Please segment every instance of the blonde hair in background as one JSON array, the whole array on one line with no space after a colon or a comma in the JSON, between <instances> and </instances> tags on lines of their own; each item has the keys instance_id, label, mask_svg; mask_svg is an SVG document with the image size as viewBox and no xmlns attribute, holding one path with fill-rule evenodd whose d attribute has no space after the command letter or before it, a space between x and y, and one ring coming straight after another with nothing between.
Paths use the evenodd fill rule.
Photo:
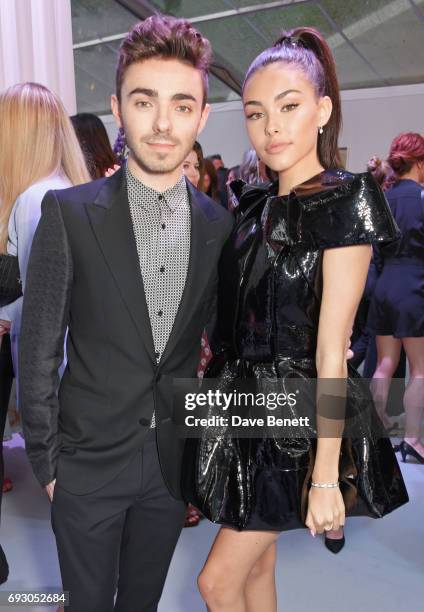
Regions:
<instances>
[{"instance_id":1,"label":"blonde hair in background","mask_svg":"<svg viewBox=\"0 0 424 612\"><path fill-rule=\"evenodd\" d=\"M8 236L8 223L12 208L18 196L36 182L56 172L62 172L74 186L91 180L73 127L63 105L58 96L41 84L27 82L13 85L0 94L0 252L6 252Z\"/></svg>"}]
</instances>

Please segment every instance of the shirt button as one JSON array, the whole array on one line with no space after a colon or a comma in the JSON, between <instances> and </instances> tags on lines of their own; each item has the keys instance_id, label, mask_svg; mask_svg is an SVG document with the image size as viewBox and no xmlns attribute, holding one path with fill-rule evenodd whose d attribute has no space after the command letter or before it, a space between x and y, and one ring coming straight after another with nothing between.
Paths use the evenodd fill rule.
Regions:
<instances>
[{"instance_id":1,"label":"shirt button","mask_svg":"<svg viewBox=\"0 0 424 612\"><path fill-rule=\"evenodd\" d=\"M158 359L160 357L160 353L159 351L155 351L155 357Z\"/></svg>"},{"instance_id":2,"label":"shirt button","mask_svg":"<svg viewBox=\"0 0 424 612\"><path fill-rule=\"evenodd\" d=\"M166 224L164 223L162 223L162 229L165 229L166 228Z\"/></svg>"},{"instance_id":3,"label":"shirt button","mask_svg":"<svg viewBox=\"0 0 424 612\"><path fill-rule=\"evenodd\" d=\"M163 195L159 195L158 198L159 201L163 201L164 198Z\"/></svg>"},{"instance_id":4,"label":"shirt button","mask_svg":"<svg viewBox=\"0 0 424 612\"><path fill-rule=\"evenodd\" d=\"M161 266L160 271L162 273L166 272L165 271L165 266Z\"/></svg>"},{"instance_id":5,"label":"shirt button","mask_svg":"<svg viewBox=\"0 0 424 612\"><path fill-rule=\"evenodd\" d=\"M158 310L158 315L160 318L163 314L163 311L161 310L159 312Z\"/></svg>"}]
</instances>

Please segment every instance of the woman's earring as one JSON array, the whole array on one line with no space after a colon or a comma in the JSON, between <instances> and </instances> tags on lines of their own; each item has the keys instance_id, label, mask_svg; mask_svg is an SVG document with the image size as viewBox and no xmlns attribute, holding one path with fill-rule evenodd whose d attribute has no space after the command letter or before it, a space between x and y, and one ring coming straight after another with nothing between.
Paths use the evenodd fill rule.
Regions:
<instances>
[{"instance_id":1,"label":"woman's earring","mask_svg":"<svg viewBox=\"0 0 424 612\"><path fill-rule=\"evenodd\" d=\"M324 130L323 126L320 126L319 129L319 134L320 134L322 135Z\"/></svg>"}]
</instances>

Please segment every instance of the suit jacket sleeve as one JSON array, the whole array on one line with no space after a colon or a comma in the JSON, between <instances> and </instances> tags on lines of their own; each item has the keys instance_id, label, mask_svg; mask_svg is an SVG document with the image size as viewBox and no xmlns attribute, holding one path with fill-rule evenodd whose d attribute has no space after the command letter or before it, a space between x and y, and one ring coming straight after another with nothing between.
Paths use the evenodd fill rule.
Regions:
<instances>
[{"instance_id":1,"label":"suit jacket sleeve","mask_svg":"<svg viewBox=\"0 0 424 612\"><path fill-rule=\"evenodd\" d=\"M20 407L27 453L35 474L41 485L46 485L55 478L57 456L60 444L58 436L58 424L59 406L57 394L59 383L59 368L63 360L64 350L64 340L69 318L69 306L73 271L71 254L61 210L55 192L49 191L42 201L42 216L35 234L28 266L23 306L21 333L19 347L19 373Z\"/></svg>"}]
</instances>

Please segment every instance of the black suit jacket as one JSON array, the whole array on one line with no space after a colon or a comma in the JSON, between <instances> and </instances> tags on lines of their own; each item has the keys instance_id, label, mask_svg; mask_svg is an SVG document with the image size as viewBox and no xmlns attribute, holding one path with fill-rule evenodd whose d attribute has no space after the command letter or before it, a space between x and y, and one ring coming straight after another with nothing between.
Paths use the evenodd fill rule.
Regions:
<instances>
[{"instance_id":1,"label":"black suit jacket","mask_svg":"<svg viewBox=\"0 0 424 612\"><path fill-rule=\"evenodd\" d=\"M43 486L55 478L62 487L76 494L91 492L107 483L125 467L134 452L138 451L149 428L153 409L156 413L159 458L164 478L171 493L180 498L180 475L183 440L177 437L171 420L173 379L194 377L199 359L201 333L211 315L216 297L217 266L222 248L232 228L232 216L188 183L191 209L191 246L186 285L168 344L158 366L155 358L152 334L130 213L124 171L120 170L110 178L67 189L47 193L42 204L42 216L34 240L28 268L20 344L20 402L27 452L37 478ZM62 359L66 328L68 328L67 345L67 367L59 386L58 369Z\"/></svg>"}]
</instances>

